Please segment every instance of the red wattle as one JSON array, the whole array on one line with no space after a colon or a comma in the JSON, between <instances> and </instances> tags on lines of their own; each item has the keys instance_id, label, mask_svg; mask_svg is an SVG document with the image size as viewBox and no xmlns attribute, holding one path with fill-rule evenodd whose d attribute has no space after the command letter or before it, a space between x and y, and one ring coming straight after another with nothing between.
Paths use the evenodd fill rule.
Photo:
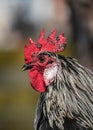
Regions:
<instances>
[{"instance_id":1,"label":"red wattle","mask_svg":"<svg viewBox=\"0 0 93 130\"><path fill-rule=\"evenodd\" d=\"M40 72L37 71L39 70L33 70L29 72L30 81L31 85L36 91L41 92L45 92L46 88L45 87L43 76Z\"/></svg>"}]
</instances>

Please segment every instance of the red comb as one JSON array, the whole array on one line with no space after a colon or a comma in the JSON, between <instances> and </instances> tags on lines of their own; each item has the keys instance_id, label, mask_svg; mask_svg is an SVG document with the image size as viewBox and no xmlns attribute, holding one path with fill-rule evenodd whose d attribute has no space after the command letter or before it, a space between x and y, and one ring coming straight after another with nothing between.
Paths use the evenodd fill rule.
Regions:
<instances>
[{"instance_id":1,"label":"red comb","mask_svg":"<svg viewBox=\"0 0 93 130\"><path fill-rule=\"evenodd\" d=\"M24 53L25 55L26 61L31 61L33 56L36 55L38 54L36 53L45 52L54 52L54 53L58 52L62 52L65 48L67 41L66 43L66 38L64 37L64 33L61 33L57 38L56 36L56 32L57 32L55 28L52 33L46 38L44 38L44 29L42 29L42 30L39 37L37 42L36 43L30 38L29 40L30 44L29 46L25 45L25 49Z\"/></svg>"}]
</instances>

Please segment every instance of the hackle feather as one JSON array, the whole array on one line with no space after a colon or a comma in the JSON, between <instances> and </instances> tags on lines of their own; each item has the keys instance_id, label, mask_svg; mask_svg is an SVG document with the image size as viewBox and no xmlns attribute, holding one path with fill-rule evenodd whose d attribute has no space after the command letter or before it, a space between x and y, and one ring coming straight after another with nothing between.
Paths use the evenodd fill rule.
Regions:
<instances>
[{"instance_id":1,"label":"hackle feather","mask_svg":"<svg viewBox=\"0 0 93 130\"><path fill-rule=\"evenodd\" d=\"M54 54L53 58L55 56L59 65L59 69L54 82L50 84L47 88L47 91L41 94L38 104L35 120L35 130L93 130L93 73L88 69L79 64L76 59L70 58L65 58L65 57Z\"/></svg>"}]
</instances>

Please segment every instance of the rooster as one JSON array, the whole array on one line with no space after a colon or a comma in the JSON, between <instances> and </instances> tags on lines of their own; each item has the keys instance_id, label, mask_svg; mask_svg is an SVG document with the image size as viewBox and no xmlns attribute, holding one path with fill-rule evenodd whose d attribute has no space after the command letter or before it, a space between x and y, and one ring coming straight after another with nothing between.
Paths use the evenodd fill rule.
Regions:
<instances>
[{"instance_id":1,"label":"rooster","mask_svg":"<svg viewBox=\"0 0 93 130\"><path fill-rule=\"evenodd\" d=\"M25 65L23 66L23 70L29 70L29 75L31 86L37 91L41 93L40 98L38 102L36 113L34 124L35 130L93 130L93 73L87 68L79 64L77 60L73 58L63 56L58 54L58 52L62 52L65 48L67 41L63 33L56 37L56 28L46 39L44 36L44 29L43 29L40 34L38 41L35 43L30 37L30 45L25 45L24 53L25 61Z\"/></svg>"}]
</instances>

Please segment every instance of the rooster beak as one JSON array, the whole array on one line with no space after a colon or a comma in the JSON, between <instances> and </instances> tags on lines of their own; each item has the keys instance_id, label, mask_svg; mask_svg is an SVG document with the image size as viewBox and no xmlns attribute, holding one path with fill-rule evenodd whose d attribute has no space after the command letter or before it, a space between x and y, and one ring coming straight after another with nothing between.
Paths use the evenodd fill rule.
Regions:
<instances>
[{"instance_id":1,"label":"rooster beak","mask_svg":"<svg viewBox=\"0 0 93 130\"><path fill-rule=\"evenodd\" d=\"M24 66L23 64L22 71L28 70L34 67L32 66L34 65L29 64L25 64Z\"/></svg>"}]
</instances>

